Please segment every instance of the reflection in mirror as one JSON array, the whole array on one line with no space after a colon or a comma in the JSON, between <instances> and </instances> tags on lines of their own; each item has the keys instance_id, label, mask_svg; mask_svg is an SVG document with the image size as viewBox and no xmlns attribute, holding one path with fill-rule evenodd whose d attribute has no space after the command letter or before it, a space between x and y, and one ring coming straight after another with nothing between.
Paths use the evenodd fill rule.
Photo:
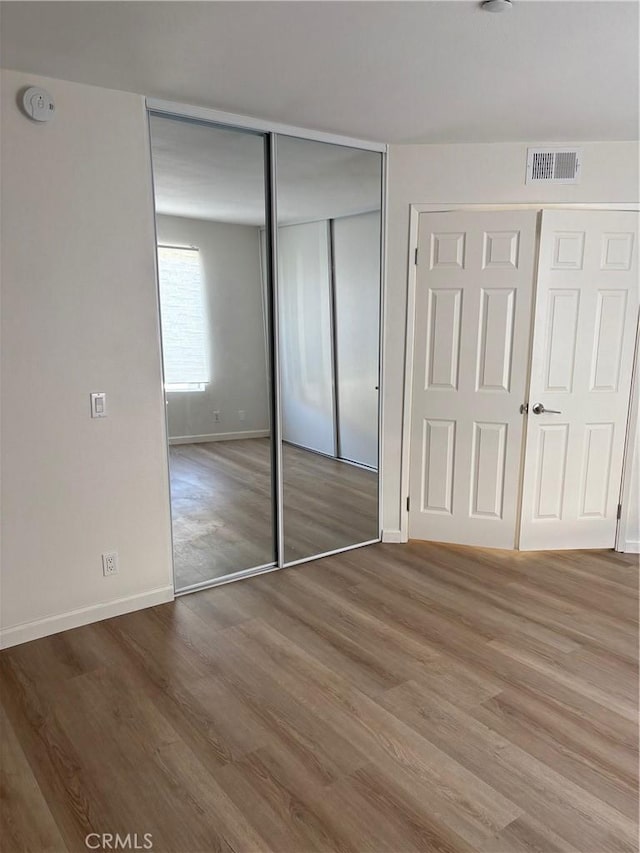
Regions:
<instances>
[{"instance_id":1,"label":"reflection in mirror","mask_svg":"<svg viewBox=\"0 0 640 853\"><path fill-rule=\"evenodd\" d=\"M379 538L378 505L378 407L382 157L379 153L290 137L277 136L278 283L278 340L282 425L284 561L288 563Z\"/></svg>"},{"instance_id":2,"label":"reflection in mirror","mask_svg":"<svg viewBox=\"0 0 640 853\"><path fill-rule=\"evenodd\" d=\"M158 270L170 468L175 584L177 591L213 581L223 576L274 563L270 389L267 337L267 300L261 263L260 236L265 224L264 136L152 114L150 118L158 247Z\"/></svg>"}]
</instances>

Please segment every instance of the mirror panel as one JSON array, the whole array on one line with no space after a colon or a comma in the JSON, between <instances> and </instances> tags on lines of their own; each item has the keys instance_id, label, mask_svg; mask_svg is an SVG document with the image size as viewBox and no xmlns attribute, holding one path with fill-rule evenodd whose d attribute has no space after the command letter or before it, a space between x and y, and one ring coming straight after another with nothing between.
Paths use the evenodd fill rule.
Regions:
<instances>
[{"instance_id":1,"label":"mirror panel","mask_svg":"<svg viewBox=\"0 0 640 853\"><path fill-rule=\"evenodd\" d=\"M378 500L378 410L382 157L379 153L280 135L276 142L279 379L282 420L282 469L284 564L379 539Z\"/></svg>"},{"instance_id":2,"label":"mirror panel","mask_svg":"<svg viewBox=\"0 0 640 853\"><path fill-rule=\"evenodd\" d=\"M266 220L264 136L185 119L151 114L150 121L158 247L158 266L168 437L174 553L175 588L179 591L249 569L274 564L275 552L271 427L272 423L268 278L261 249Z\"/></svg>"}]
</instances>

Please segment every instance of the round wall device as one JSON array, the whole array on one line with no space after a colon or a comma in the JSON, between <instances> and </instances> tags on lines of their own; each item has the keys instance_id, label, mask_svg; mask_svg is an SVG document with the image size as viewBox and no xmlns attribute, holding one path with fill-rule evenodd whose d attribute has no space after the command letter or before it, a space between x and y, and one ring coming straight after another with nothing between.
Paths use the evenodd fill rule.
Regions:
<instances>
[{"instance_id":1,"label":"round wall device","mask_svg":"<svg viewBox=\"0 0 640 853\"><path fill-rule=\"evenodd\" d=\"M52 96L45 90L39 87L30 87L24 92L22 100L23 108L27 116L36 121L44 122L49 121L53 118L55 111L55 105Z\"/></svg>"},{"instance_id":2,"label":"round wall device","mask_svg":"<svg viewBox=\"0 0 640 853\"><path fill-rule=\"evenodd\" d=\"M512 7L512 3L511 0L486 0L482 4L482 9L489 12L496 13L501 13Z\"/></svg>"}]
</instances>

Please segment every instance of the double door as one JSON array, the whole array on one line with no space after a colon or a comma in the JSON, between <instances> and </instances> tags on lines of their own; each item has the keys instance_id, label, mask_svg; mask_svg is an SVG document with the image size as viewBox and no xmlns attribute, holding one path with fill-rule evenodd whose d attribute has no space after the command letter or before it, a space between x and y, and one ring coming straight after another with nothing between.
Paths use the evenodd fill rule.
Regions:
<instances>
[{"instance_id":1,"label":"double door","mask_svg":"<svg viewBox=\"0 0 640 853\"><path fill-rule=\"evenodd\" d=\"M638 215L630 212L561 210L507 211L428 213L420 216L412 398L409 530L410 537L491 547L531 549L614 547L638 317Z\"/></svg>"}]
</instances>

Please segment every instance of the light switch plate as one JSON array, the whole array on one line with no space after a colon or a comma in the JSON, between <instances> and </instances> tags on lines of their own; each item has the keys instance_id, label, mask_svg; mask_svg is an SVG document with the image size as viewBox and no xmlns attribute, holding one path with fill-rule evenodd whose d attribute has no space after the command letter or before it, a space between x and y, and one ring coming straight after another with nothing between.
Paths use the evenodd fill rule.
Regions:
<instances>
[{"instance_id":1,"label":"light switch plate","mask_svg":"<svg viewBox=\"0 0 640 853\"><path fill-rule=\"evenodd\" d=\"M90 394L91 402L91 418L102 418L106 417L106 392L94 392Z\"/></svg>"}]
</instances>

